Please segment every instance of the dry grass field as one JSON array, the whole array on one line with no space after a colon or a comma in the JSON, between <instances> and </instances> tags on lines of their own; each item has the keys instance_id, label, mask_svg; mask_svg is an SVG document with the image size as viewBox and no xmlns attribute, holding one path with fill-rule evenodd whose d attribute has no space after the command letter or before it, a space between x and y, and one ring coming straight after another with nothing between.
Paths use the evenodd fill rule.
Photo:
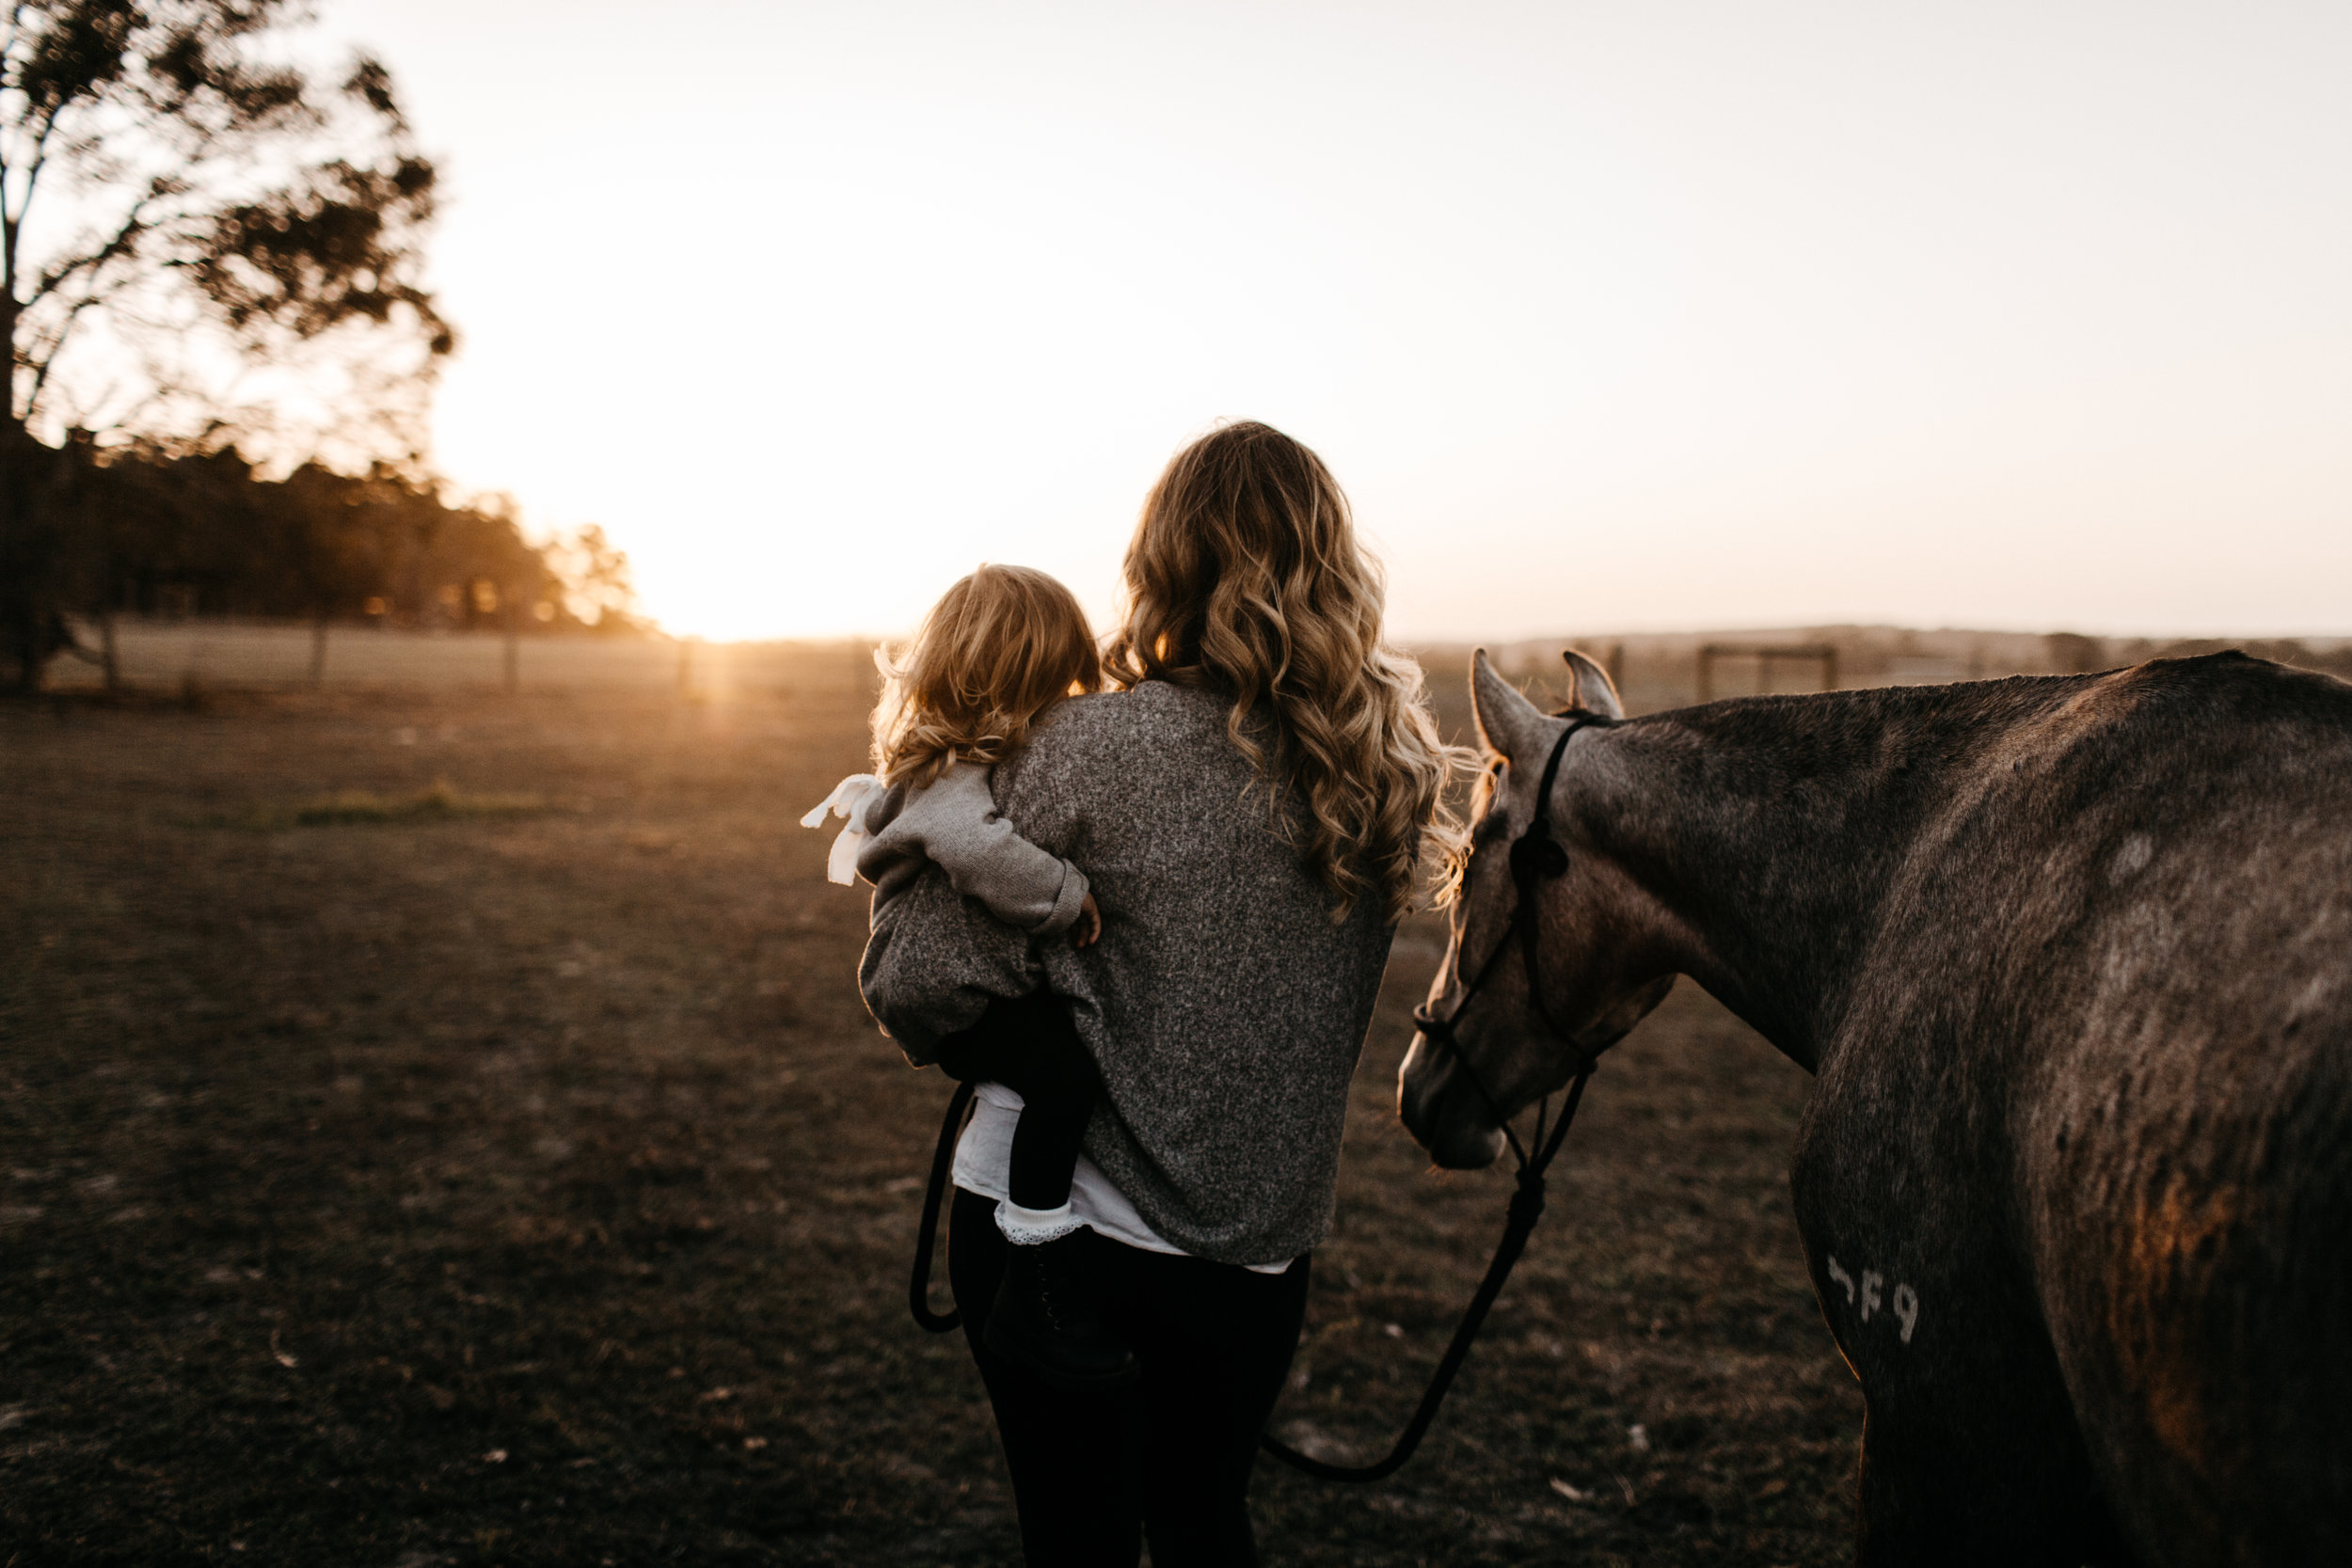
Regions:
<instances>
[{"instance_id":1,"label":"dry grass field","mask_svg":"<svg viewBox=\"0 0 2352 1568\"><path fill-rule=\"evenodd\" d=\"M687 701L661 680L619 689L325 689L105 705L79 696L0 712L0 1564L1000 1563L1017 1559L1009 1497L978 1386L959 1343L921 1335L903 1303L920 1183L946 1085L909 1069L866 1020L853 989L864 899L821 880L825 839L794 820L860 758L865 673L843 649L770 659L760 679ZM1554 1180L1551 1208L1422 1456L1389 1483L1341 1489L1263 1465L1254 1498L1267 1560L1300 1564L1826 1564L1845 1560L1860 1400L1819 1320L1799 1259L1783 1172L1806 1079L1688 986L1610 1059ZM1294 1436L1368 1452L1402 1421L1500 1229L1506 1178L1435 1176L1393 1119L1393 1076L1441 937L1422 916L1403 931L1357 1086L1336 1237L1317 1257L1310 1327L1278 1425Z\"/></svg>"}]
</instances>

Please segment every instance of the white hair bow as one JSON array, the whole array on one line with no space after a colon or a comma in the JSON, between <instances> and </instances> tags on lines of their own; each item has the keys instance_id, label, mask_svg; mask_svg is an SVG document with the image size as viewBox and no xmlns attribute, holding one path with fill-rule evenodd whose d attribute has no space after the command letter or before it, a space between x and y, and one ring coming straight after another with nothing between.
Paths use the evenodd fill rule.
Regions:
<instances>
[{"instance_id":1,"label":"white hair bow","mask_svg":"<svg viewBox=\"0 0 2352 1568\"><path fill-rule=\"evenodd\" d=\"M857 774L842 780L825 800L800 819L803 828L821 828L830 811L847 818L847 823L832 846L826 871L831 881L843 885L854 884L857 858L868 837L864 813L885 796L888 787L873 774Z\"/></svg>"}]
</instances>

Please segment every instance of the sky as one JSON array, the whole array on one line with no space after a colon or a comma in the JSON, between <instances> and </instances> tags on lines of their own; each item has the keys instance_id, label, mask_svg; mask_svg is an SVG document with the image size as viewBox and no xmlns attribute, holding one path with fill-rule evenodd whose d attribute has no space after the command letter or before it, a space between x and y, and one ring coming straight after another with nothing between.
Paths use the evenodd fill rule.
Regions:
<instances>
[{"instance_id":1,"label":"sky","mask_svg":"<svg viewBox=\"0 0 2352 1568\"><path fill-rule=\"evenodd\" d=\"M1045 567L1106 621L1137 505L1169 453L1222 419L1264 419L1315 447L1340 478L1388 575L1392 634L1422 641L1851 622L2191 635L2352 634L2352 7L2337 5L1479 3L897 3L323 0L322 34L383 57L448 185L431 277L465 341L437 400L436 456L459 485L512 494L535 530L599 523L631 557L645 609L672 632L721 638L894 634L980 560Z\"/></svg>"}]
</instances>

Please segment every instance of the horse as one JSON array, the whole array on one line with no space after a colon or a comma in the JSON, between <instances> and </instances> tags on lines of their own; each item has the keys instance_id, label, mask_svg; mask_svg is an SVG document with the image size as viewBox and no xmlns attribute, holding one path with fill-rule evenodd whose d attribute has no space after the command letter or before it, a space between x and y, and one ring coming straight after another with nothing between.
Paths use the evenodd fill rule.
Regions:
<instances>
[{"instance_id":1,"label":"horse","mask_svg":"<svg viewBox=\"0 0 2352 1568\"><path fill-rule=\"evenodd\" d=\"M1487 759L1454 897L1450 944L1399 1077L1402 1119L1440 1167L1492 1164L1511 1116L1568 1083L1688 975L1816 1080L1790 1166L1794 1212L1820 1308L1866 1400L1855 1553L1860 1565L1999 1563L2005 1568L2352 1562L2352 686L2232 653L2101 673L1736 700L1630 719L1602 669L1573 652L1571 709L1547 715L1499 676L1481 651L1471 666L1475 719ZM1565 851L1515 877L1506 850L1534 826Z\"/></svg>"}]
</instances>

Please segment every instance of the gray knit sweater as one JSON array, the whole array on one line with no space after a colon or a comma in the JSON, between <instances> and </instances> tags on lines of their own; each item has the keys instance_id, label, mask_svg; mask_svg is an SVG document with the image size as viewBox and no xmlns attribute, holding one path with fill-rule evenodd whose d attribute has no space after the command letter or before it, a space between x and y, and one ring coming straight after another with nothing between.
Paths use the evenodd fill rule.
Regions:
<instances>
[{"instance_id":1,"label":"gray knit sweater","mask_svg":"<svg viewBox=\"0 0 2352 1568\"><path fill-rule=\"evenodd\" d=\"M857 856L857 871L876 886L874 908L878 911L914 884L928 863L941 867L958 893L978 899L994 916L1036 936L1065 933L1076 921L1089 889L1089 879L1067 860L1053 856L1021 837L996 812L987 768L956 761L929 785L915 790L897 785L866 814L871 839Z\"/></svg>"},{"instance_id":2,"label":"gray knit sweater","mask_svg":"<svg viewBox=\"0 0 2352 1568\"><path fill-rule=\"evenodd\" d=\"M1319 1244L1329 1229L1348 1084L1371 1017L1392 934L1376 897L1361 898L1343 924L1330 922L1331 900L1268 817L1266 788L1226 733L1228 703L1214 693L1152 681L1127 692L1071 699L1048 714L1020 753L994 768L994 795L1005 816L1032 844L1086 868L1104 920L1101 942L1083 950L1025 935L958 894L934 865L877 909L860 979L869 1009L915 1064L927 1063L939 1038L975 1022L992 997L1019 997L1044 983L1071 1002L1078 1031L1097 1059L1109 1098L1088 1128L1085 1149L1159 1236L1188 1252L1220 1262L1261 1263L1295 1257ZM869 814L869 828L885 829L889 803Z\"/></svg>"}]
</instances>

